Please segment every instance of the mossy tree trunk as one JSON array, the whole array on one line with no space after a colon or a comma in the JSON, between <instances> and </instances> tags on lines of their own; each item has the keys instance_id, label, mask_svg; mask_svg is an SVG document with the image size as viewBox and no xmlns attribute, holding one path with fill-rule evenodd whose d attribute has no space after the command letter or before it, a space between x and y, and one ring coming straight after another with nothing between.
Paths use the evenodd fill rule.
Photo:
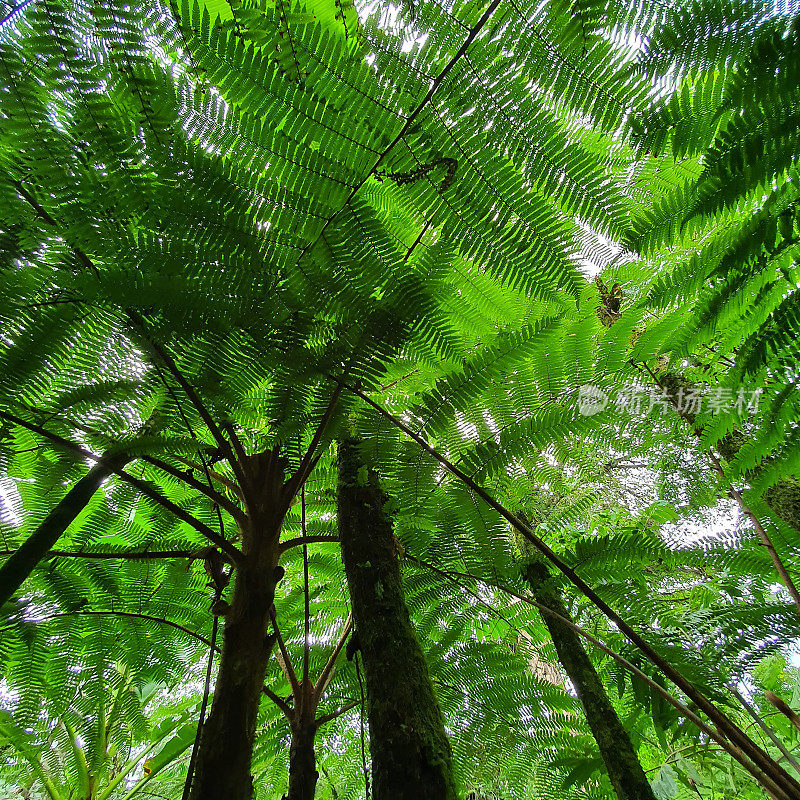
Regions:
<instances>
[{"instance_id":1,"label":"mossy tree trunk","mask_svg":"<svg viewBox=\"0 0 800 800\"><path fill-rule=\"evenodd\" d=\"M796 475L784 475L763 493L763 500L770 510L795 530L800 532L800 481ZM621 293L615 293L613 289L618 289L619 285L615 285L611 292L604 286L602 279L598 275L595 279L600 301L597 312L601 323L606 327L613 325L620 317L620 307ZM659 387L665 391L675 406L679 406L681 396L687 397L689 392L696 390L696 386L681 375L673 372L665 372L658 379ZM745 434L736 429L725 436L715 447L725 462L733 461L741 448L748 440ZM681 416L696 429L696 414L685 408L681 410ZM749 480L757 476L763 466L744 476Z\"/></svg>"},{"instance_id":2,"label":"mossy tree trunk","mask_svg":"<svg viewBox=\"0 0 800 800\"><path fill-rule=\"evenodd\" d=\"M364 468L357 440L346 440L340 444L338 456L338 521L343 559L352 605L354 625L364 667L371 753L373 793L375 800L454 800L457 796L452 770L451 748L444 730L444 721L432 684L425 659L405 605L398 554L391 521L383 509L387 498L380 489L376 472Z\"/></svg>"},{"instance_id":3,"label":"mossy tree trunk","mask_svg":"<svg viewBox=\"0 0 800 800\"><path fill-rule=\"evenodd\" d=\"M117 454L103 456L102 462L94 466L89 473L77 482L22 545L7 559L0 569L0 606L10 599L67 529L86 507L101 485L114 472L110 465L116 468L122 468L130 459L129 455Z\"/></svg>"},{"instance_id":4,"label":"mossy tree trunk","mask_svg":"<svg viewBox=\"0 0 800 800\"><path fill-rule=\"evenodd\" d=\"M622 724L592 663L577 633L571 628L542 611L541 616L547 627L555 646L559 661L570 679L584 709L589 726L596 741L613 787L620 800L656 800L628 734ZM537 601L562 617L570 619L558 589L552 582L548 569L542 562L534 560L523 566L523 575Z\"/></svg>"},{"instance_id":5,"label":"mossy tree trunk","mask_svg":"<svg viewBox=\"0 0 800 800\"><path fill-rule=\"evenodd\" d=\"M790 476L779 481L768 488L764 494L764 500L768 507L796 531L800 532L800 482L797 478Z\"/></svg>"}]
</instances>

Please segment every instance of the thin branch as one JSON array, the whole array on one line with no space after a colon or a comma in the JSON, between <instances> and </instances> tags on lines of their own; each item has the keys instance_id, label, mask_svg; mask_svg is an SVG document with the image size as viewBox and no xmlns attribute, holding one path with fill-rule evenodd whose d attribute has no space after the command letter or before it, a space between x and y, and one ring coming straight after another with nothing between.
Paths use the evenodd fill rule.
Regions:
<instances>
[{"instance_id":1,"label":"thin branch","mask_svg":"<svg viewBox=\"0 0 800 800\"><path fill-rule=\"evenodd\" d=\"M331 790L331 794L332 800L339 800L339 796L327 770L321 760L318 764L320 769L324 775L329 784Z\"/></svg>"},{"instance_id":2,"label":"thin branch","mask_svg":"<svg viewBox=\"0 0 800 800\"><path fill-rule=\"evenodd\" d=\"M297 546L304 545L308 543L331 542L338 542L339 540L338 536L334 535L329 535L322 534L318 535L303 536L287 540L280 545L280 550L281 554L290 549Z\"/></svg>"},{"instance_id":3,"label":"thin branch","mask_svg":"<svg viewBox=\"0 0 800 800\"><path fill-rule=\"evenodd\" d=\"M292 688L294 696L299 702L300 694L300 686L285 643L277 623L275 608L273 605L270 609L270 616L273 628L281 653L283 663L282 664L283 670Z\"/></svg>"},{"instance_id":4,"label":"thin branch","mask_svg":"<svg viewBox=\"0 0 800 800\"><path fill-rule=\"evenodd\" d=\"M114 472L118 477L136 488L143 494L195 529L210 541L228 554L235 563L239 563L242 557L241 551L226 539L222 537L206 524L198 520L192 515L154 489L145 482L122 470ZM90 453L86 453L87 457L93 457Z\"/></svg>"},{"instance_id":5,"label":"thin branch","mask_svg":"<svg viewBox=\"0 0 800 800\"><path fill-rule=\"evenodd\" d=\"M317 718L314 723L317 728L324 724L337 718L352 709L360 705L360 701L353 701L333 712L329 713Z\"/></svg>"},{"instance_id":6,"label":"thin branch","mask_svg":"<svg viewBox=\"0 0 800 800\"><path fill-rule=\"evenodd\" d=\"M799 775L800 773L800 765L773 730L758 713L754 707L748 702L734 686L727 686L733 695L734 695L759 727L779 750Z\"/></svg>"},{"instance_id":7,"label":"thin branch","mask_svg":"<svg viewBox=\"0 0 800 800\"><path fill-rule=\"evenodd\" d=\"M48 213L20 181L13 181L11 182L23 198L34 210L38 216L50 226L56 228L58 227L56 220ZM98 275L98 271L96 267L89 257L78 247L70 243L71 248L84 266L96 275Z\"/></svg>"},{"instance_id":8,"label":"thin branch","mask_svg":"<svg viewBox=\"0 0 800 800\"><path fill-rule=\"evenodd\" d=\"M212 636L205 677L203 695L198 724L192 749L182 796L183 800L188 800L193 781L197 755L205 721L210 689L211 676L218 629L219 617L215 615L213 621Z\"/></svg>"},{"instance_id":9,"label":"thin branch","mask_svg":"<svg viewBox=\"0 0 800 800\"><path fill-rule=\"evenodd\" d=\"M688 750L697 749L699 755L701 749L706 752L726 752L720 748L714 748L707 745L699 745L695 741L693 743L677 749L672 752L662 764L643 770L647 773L653 772L661 769L666 765L674 762L675 759L682 753Z\"/></svg>"},{"instance_id":10,"label":"thin branch","mask_svg":"<svg viewBox=\"0 0 800 800\"><path fill-rule=\"evenodd\" d=\"M174 558L190 558L192 551L177 550L173 551L134 551L112 552L72 551L50 550L44 558L51 558L62 557L73 558L96 559L144 560ZM12 555L16 550L0 550L0 557Z\"/></svg>"},{"instance_id":11,"label":"thin branch","mask_svg":"<svg viewBox=\"0 0 800 800\"><path fill-rule=\"evenodd\" d=\"M318 704L327 685L336 661L343 648L352 629L353 625L352 613L350 613L346 620L339 638L328 660L322 670L314 687L314 698L315 704Z\"/></svg>"},{"instance_id":12,"label":"thin branch","mask_svg":"<svg viewBox=\"0 0 800 800\"><path fill-rule=\"evenodd\" d=\"M392 388L398 384L402 381L419 373L419 369L415 369L396 379L392 381L388 384L382 386L380 391L387 391Z\"/></svg>"},{"instance_id":13,"label":"thin branch","mask_svg":"<svg viewBox=\"0 0 800 800\"><path fill-rule=\"evenodd\" d=\"M105 458L96 455L74 443L33 423L28 422L10 413L0 410L0 417L10 421L42 436L66 449L70 450L107 468L110 474L115 474L122 480L138 489L141 493L148 497L194 528L227 553L237 563L241 558L241 553L237 548L206 525L165 497L145 482L131 475Z\"/></svg>"},{"instance_id":14,"label":"thin branch","mask_svg":"<svg viewBox=\"0 0 800 800\"><path fill-rule=\"evenodd\" d=\"M309 585L309 574L308 553L306 533L306 517L305 484L301 485L301 528L304 540L302 545L304 580L304 632L303 655L303 666L302 679L303 687L307 685L309 678L310 640L310 608Z\"/></svg>"},{"instance_id":15,"label":"thin branch","mask_svg":"<svg viewBox=\"0 0 800 800\"><path fill-rule=\"evenodd\" d=\"M198 447L197 455L200 461L203 474L204 474L208 489L212 492L212 479L209 470L209 465L200 443L191 423L183 409L183 406L170 385L163 375L160 366L156 363L155 368L162 382L175 403L180 416L188 432ZM214 507L218 519L220 534L224 537L224 528L219 503ZM241 498L245 505L245 514L250 510L247 504L246 495L242 494ZM241 530L243 527L242 522L234 513L234 517Z\"/></svg>"},{"instance_id":16,"label":"thin branch","mask_svg":"<svg viewBox=\"0 0 800 800\"><path fill-rule=\"evenodd\" d=\"M176 468L159 458L143 454L137 454L136 459L149 463L190 486L211 499L227 511L239 522L243 521L247 518L242 510L223 495L213 490L210 485L204 484L182 471ZM101 436L108 439L105 435L83 424L73 421L67 421L69 425L92 436ZM33 406L25 406L30 412L46 416L46 421L52 418L54 414ZM207 467L195 464L192 468L209 471ZM112 446L117 446L122 449L118 442L112 442ZM192 436L196 440L193 432L186 422ZM184 459L176 458L183 463L187 463ZM229 482L233 488L234 483ZM177 404L177 398L173 397Z\"/></svg>"}]
</instances>

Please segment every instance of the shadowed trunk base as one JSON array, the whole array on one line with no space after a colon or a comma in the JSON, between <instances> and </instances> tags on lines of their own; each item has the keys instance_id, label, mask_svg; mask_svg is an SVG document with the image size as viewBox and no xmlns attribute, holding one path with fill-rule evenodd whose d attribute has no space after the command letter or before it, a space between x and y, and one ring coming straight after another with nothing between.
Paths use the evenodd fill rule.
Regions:
<instances>
[{"instance_id":1,"label":"shadowed trunk base","mask_svg":"<svg viewBox=\"0 0 800 800\"><path fill-rule=\"evenodd\" d=\"M190 800L253 800L251 765L258 713L270 649L266 641L267 627L275 590L274 567L263 569L245 566L237 569L231 607L226 618L220 666L210 712L203 726L192 785Z\"/></svg>"},{"instance_id":2,"label":"shadowed trunk base","mask_svg":"<svg viewBox=\"0 0 800 800\"><path fill-rule=\"evenodd\" d=\"M299 727L292 731L292 736L290 748L289 783L286 800L313 800L319 775L317 771L314 744L316 729L313 723L308 726Z\"/></svg>"}]
</instances>

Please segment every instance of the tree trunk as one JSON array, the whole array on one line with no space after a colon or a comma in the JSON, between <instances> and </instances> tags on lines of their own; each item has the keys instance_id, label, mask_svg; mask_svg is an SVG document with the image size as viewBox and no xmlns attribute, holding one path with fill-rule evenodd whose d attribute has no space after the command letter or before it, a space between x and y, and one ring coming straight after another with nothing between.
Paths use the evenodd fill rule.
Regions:
<instances>
[{"instance_id":1,"label":"tree trunk","mask_svg":"<svg viewBox=\"0 0 800 800\"><path fill-rule=\"evenodd\" d=\"M20 587L79 514L85 509L92 497L102 484L112 473L106 464L97 463L82 480L81 478L46 517L36 530L6 561L0 568L0 606L7 602ZM130 456L116 454L103 457L106 462L111 461L115 467L120 467L130 461Z\"/></svg>"},{"instance_id":2,"label":"tree trunk","mask_svg":"<svg viewBox=\"0 0 800 800\"><path fill-rule=\"evenodd\" d=\"M781 480L768 488L764 494L763 498L768 507L796 531L800 532L800 481L791 476Z\"/></svg>"},{"instance_id":3,"label":"tree trunk","mask_svg":"<svg viewBox=\"0 0 800 800\"><path fill-rule=\"evenodd\" d=\"M387 499L380 489L376 473L365 471L356 440L346 440L339 445L338 519L342 553L352 605L354 627L364 666L372 764L373 795L375 800L454 800L457 796L452 770L450 745L445 733L443 717L433 689L425 659L411 622L404 599L398 554L390 518L382 509Z\"/></svg>"},{"instance_id":4,"label":"tree trunk","mask_svg":"<svg viewBox=\"0 0 800 800\"><path fill-rule=\"evenodd\" d=\"M191 800L251 800L253 796L251 766L257 720L269 651L266 637L270 610L274 599L276 580L277 546L275 558L256 559L251 556L237 567L231 607L226 616L220 665L210 712L203 725L190 795Z\"/></svg>"},{"instance_id":5,"label":"tree trunk","mask_svg":"<svg viewBox=\"0 0 800 800\"><path fill-rule=\"evenodd\" d=\"M313 722L309 725L298 725L293 728L290 749L289 778L288 793L285 800L313 800L319 774L316 768L316 762L314 744L316 728Z\"/></svg>"},{"instance_id":6,"label":"tree trunk","mask_svg":"<svg viewBox=\"0 0 800 800\"><path fill-rule=\"evenodd\" d=\"M560 662L571 681L583 707L592 733L596 741L613 787L620 800L655 800L655 796L640 763L627 731L623 727L599 677L590 660L577 633L572 629L543 612L542 618L548 629L556 649ZM523 568L523 575L537 601L561 616L570 619L557 588L551 585L551 578L547 567L539 561L532 561Z\"/></svg>"}]
</instances>

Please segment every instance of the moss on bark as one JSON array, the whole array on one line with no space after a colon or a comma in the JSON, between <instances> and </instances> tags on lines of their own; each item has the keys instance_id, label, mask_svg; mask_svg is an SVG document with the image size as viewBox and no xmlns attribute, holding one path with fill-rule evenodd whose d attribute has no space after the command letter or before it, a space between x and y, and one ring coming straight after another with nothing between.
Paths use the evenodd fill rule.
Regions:
<instances>
[{"instance_id":1,"label":"moss on bark","mask_svg":"<svg viewBox=\"0 0 800 800\"><path fill-rule=\"evenodd\" d=\"M383 509L387 498L379 488L377 474L364 468L357 441L347 439L339 447L338 518L343 558L353 610L354 625L364 666L372 764L372 781L375 800L456 800L457 794L452 769L451 748L444 730L444 720L432 685L424 655L411 622L404 598L398 554L390 518Z\"/></svg>"}]
</instances>

